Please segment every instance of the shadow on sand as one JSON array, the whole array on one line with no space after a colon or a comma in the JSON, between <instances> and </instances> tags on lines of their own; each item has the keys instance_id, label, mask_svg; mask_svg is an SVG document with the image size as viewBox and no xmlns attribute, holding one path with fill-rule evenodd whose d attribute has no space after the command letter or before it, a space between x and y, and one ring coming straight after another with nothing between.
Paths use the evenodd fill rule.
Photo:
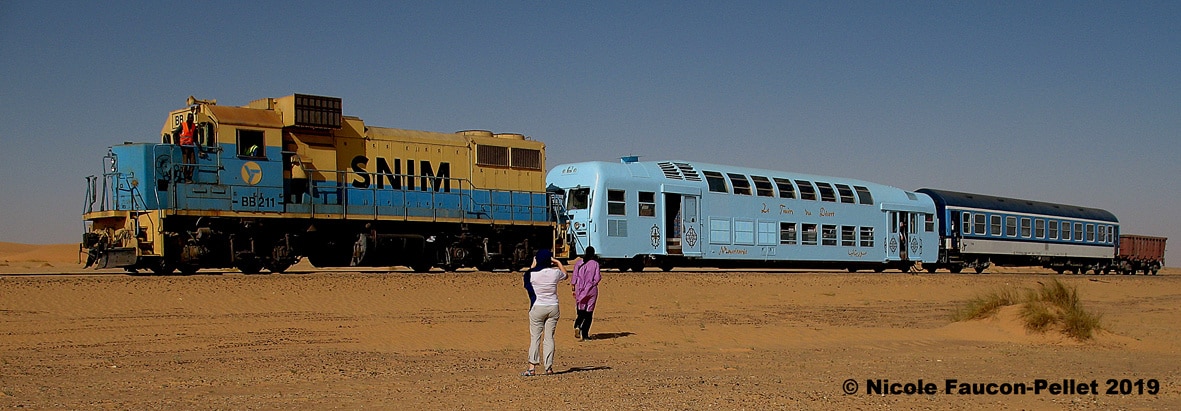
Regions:
<instances>
[{"instance_id":1,"label":"shadow on sand","mask_svg":"<svg viewBox=\"0 0 1181 411\"><path fill-rule=\"evenodd\" d=\"M608 366L590 366L586 367L572 367L562 371L556 371L551 375L559 375L571 373L584 372L603 370L611 370L612 368Z\"/></svg>"},{"instance_id":2,"label":"shadow on sand","mask_svg":"<svg viewBox=\"0 0 1181 411\"><path fill-rule=\"evenodd\" d=\"M601 340L614 339L627 337L635 334L631 332L618 332L616 333L602 333L590 334L591 340Z\"/></svg>"}]
</instances>

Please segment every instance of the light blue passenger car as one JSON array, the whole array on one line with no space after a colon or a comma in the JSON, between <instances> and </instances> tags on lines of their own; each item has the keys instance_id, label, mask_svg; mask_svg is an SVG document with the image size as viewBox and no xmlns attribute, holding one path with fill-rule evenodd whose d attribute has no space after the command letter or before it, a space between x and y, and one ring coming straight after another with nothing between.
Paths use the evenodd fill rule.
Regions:
<instances>
[{"instance_id":1,"label":"light blue passenger car","mask_svg":"<svg viewBox=\"0 0 1181 411\"><path fill-rule=\"evenodd\" d=\"M566 241L579 255L589 246L594 246L604 266L625 270L656 266L668 271L674 267L757 267L865 269L880 271L890 268L909 270L916 262L935 261L939 255L934 203L928 196L884 185L851 179L683 161L640 161L627 156L620 162L587 162L555 166L546 177L551 191L563 195Z\"/></svg>"}]
</instances>

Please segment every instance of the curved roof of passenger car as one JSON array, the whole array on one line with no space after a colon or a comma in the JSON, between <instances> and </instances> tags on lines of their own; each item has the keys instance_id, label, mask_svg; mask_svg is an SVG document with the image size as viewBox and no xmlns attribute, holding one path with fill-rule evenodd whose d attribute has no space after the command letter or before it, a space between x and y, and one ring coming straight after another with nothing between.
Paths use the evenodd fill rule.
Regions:
<instances>
[{"instance_id":1,"label":"curved roof of passenger car","mask_svg":"<svg viewBox=\"0 0 1181 411\"><path fill-rule=\"evenodd\" d=\"M906 190L893 186L856 179L832 176L828 176L728 165L679 160L661 160L655 161L604 162L596 161L555 165L547 176L547 182L564 174L563 169L574 167L593 169L598 173L626 179L647 178L675 181L680 184L702 187L703 192L708 189L703 172L707 170L722 173L733 173L766 177L850 185L868 187L872 193L875 203L906 203L917 202L933 205L931 201L925 201L925 196L909 197ZM646 176L638 176L632 172L631 167L644 169ZM692 173L695 178L690 178L687 173Z\"/></svg>"},{"instance_id":2,"label":"curved roof of passenger car","mask_svg":"<svg viewBox=\"0 0 1181 411\"><path fill-rule=\"evenodd\" d=\"M1112 222L1119 222L1113 213L1100 209L1028 200L935 189L924 188L916 191L931 196L938 208L949 206L1043 215Z\"/></svg>"}]
</instances>

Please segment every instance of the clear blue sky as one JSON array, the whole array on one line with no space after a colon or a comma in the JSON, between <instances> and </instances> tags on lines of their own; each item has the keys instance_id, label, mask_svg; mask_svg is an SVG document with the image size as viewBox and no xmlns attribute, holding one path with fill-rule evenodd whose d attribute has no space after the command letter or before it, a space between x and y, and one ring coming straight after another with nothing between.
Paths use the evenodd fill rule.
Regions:
<instances>
[{"instance_id":1,"label":"clear blue sky","mask_svg":"<svg viewBox=\"0 0 1181 411\"><path fill-rule=\"evenodd\" d=\"M0 3L0 242L61 243L80 241L84 176L99 173L106 147L126 141L154 142L169 110L182 107L189 94L230 106L298 92L342 97L345 111L372 125L438 131L477 129L523 133L548 144L548 165L640 154L644 160L684 159L858 178L912 189L931 187L1104 208L1118 215L1125 232L1171 237L1170 267L1181 263L1181 39L1181 2L1001 2L782 2L484 2L69 2L8 0Z\"/></svg>"}]
</instances>

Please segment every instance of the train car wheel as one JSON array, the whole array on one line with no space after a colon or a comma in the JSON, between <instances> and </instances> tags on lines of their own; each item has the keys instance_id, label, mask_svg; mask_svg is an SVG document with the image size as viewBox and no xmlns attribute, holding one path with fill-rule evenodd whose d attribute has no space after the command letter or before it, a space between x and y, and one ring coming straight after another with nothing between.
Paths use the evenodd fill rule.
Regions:
<instances>
[{"instance_id":1,"label":"train car wheel","mask_svg":"<svg viewBox=\"0 0 1181 411\"><path fill-rule=\"evenodd\" d=\"M957 274L963 271L964 266L960 264L956 264L949 267L949 272Z\"/></svg>"},{"instance_id":2,"label":"train car wheel","mask_svg":"<svg viewBox=\"0 0 1181 411\"><path fill-rule=\"evenodd\" d=\"M976 266L974 269L975 273L980 274L984 272L986 268L982 266Z\"/></svg>"},{"instance_id":3,"label":"train car wheel","mask_svg":"<svg viewBox=\"0 0 1181 411\"><path fill-rule=\"evenodd\" d=\"M430 271L433 266L429 263L414 263L411 267L414 272L419 273L425 273Z\"/></svg>"},{"instance_id":4,"label":"train car wheel","mask_svg":"<svg viewBox=\"0 0 1181 411\"><path fill-rule=\"evenodd\" d=\"M847 267L847 272L852 273L856 273L858 270L858 268L854 267Z\"/></svg>"},{"instance_id":5,"label":"train car wheel","mask_svg":"<svg viewBox=\"0 0 1181 411\"><path fill-rule=\"evenodd\" d=\"M181 264L179 267L179 271L184 275L193 275L198 271L199 267L193 264Z\"/></svg>"},{"instance_id":6,"label":"train car wheel","mask_svg":"<svg viewBox=\"0 0 1181 411\"><path fill-rule=\"evenodd\" d=\"M642 272L645 267L645 259L642 257L636 257L632 262L631 266L631 270L637 272ZM672 269L671 264L669 264L669 269L665 269L664 271L668 271ZM662 269L663 269L664 265L661 265Z\"/></svg>"}]
</instances>

